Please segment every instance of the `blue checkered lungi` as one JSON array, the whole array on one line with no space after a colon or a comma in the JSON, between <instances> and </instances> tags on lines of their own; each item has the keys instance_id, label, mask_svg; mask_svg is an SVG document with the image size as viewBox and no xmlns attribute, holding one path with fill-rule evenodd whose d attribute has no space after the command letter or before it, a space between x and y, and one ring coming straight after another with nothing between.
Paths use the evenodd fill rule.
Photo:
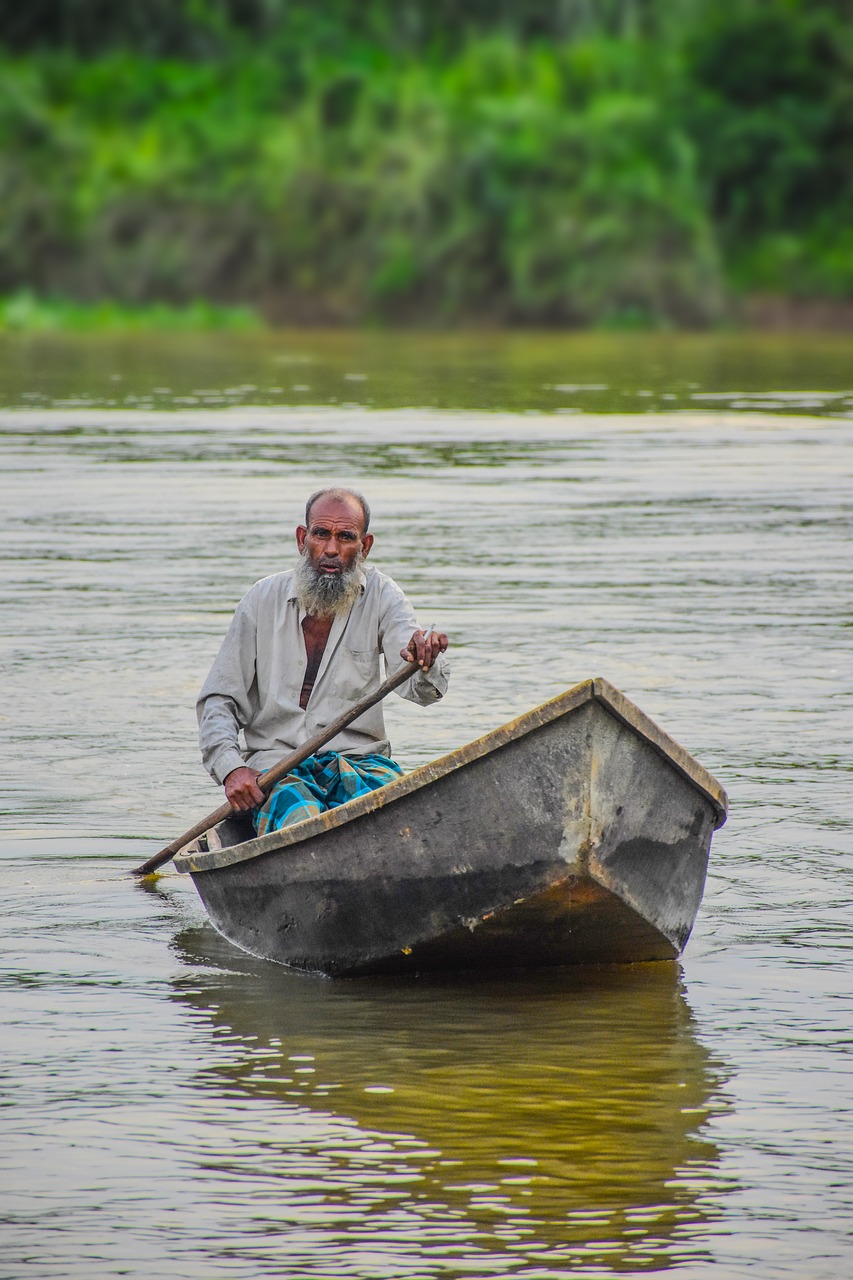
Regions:
<instances>
[{"instance_id":1,"label":"blue checkered lungi","mask_svg":"<svg viewBox=\"0 0 853 1280\"><path fill-rule=\"evenodd\" d=\"M252 811L252 821L259 836L299 822L379 788L403 774L402 768L391 759L379 754L351 758L331 751L311 756L294 768L289 775L275 785L263 804Z\"/></svg>"}]
</instances>

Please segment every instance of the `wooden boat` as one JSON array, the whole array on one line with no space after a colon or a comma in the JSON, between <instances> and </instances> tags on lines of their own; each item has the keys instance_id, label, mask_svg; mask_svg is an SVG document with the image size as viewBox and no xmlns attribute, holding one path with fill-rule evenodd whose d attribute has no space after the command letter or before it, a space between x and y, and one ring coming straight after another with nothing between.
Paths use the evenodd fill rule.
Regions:
<instances>
[{"instance_id":1,"label":"wooden boat","mask_svg":"<svg viewBox=\"0 0 853 1280\"><path fill-rule=\"evenodd\" d=\"M215 928L248 953L300 969L337 976L434 970L673 960L689 937L703 893L711 836L726 818L727 796L715 779L611 684L594 678L572 689L502 727L368 795L279 831L257 838L246 820L232 817L178 853L176 868L191 875Z\"/></svg>"}]
</instances>

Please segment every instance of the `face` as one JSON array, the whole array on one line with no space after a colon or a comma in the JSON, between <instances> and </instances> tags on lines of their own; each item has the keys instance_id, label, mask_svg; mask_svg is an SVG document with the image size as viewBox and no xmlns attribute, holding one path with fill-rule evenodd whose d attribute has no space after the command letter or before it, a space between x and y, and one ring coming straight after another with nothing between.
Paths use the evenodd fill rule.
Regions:
<instances>
[{"instance_id":1,"label":"face","mask_svg":"<svg viewBox=\"0 0 853 1280\"><path fill-rule=\"evenodd\" d=\"M304 554L314 570L321 575L339 576L353 566L360 552L366 558L373 544L373 534L362 534L363 514L360 505L356 501L328 496L317 500L311 509L310 528L303 525L297 526L296 539L300 555Z\"/></svg>"}]
</instances>

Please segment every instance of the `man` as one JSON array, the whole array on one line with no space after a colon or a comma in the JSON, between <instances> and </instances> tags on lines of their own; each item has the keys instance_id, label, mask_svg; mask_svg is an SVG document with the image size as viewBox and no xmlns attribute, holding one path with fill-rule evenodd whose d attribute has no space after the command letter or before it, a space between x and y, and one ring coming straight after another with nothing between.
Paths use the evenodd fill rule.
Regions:
<instances>
[{"instance_id":1,"label":"man","mask_svg":"<svg viewBox=\"0 0 853 1280\"><path fill-rule=\"evenodd\" d=\"M399 587L378 569L362 569L375 540L368 530L370 514L366 500L353 490L334 488L313 493L306 506L305 523L295 529L300 558L295 569L267 577L255 584L241 601L198 699L199 737L204 764L235 808L249 813L259 834L302 820L385 784L403 772L389 754L381 704L372 708L275 786L266 800L256 781L259 775L316 734L381 683L380 653L390 674L404 660L412 663L413 675L397 692L422 706L440 699L448 684L447 636L418 629L412 607ZM245 739L245 752L237 744L241 729Z\"/></svg>"}]
</instances>

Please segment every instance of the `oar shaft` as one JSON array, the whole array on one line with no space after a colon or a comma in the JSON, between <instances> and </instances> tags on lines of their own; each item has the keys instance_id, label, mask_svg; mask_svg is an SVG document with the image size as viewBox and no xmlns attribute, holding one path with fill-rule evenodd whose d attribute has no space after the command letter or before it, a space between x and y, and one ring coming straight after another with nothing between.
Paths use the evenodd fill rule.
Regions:
<instances>
[{"instance_id":1,"label":"oar shaft","mask_svg":"<svg viewBox=\"0 0 853 1280\"><path fill-rule=\"evenodd\" d=\"M310 740L259 776L257 784L265 794L301 762L318 751L354 721L415 673L419 669L416 664L407 662L386 680L377 690L343 713ZM133 874L142 876L149 874L168 861L183 847L206 832L233 813L239 812L226 802L134 870Z\"/></svg>"}]
</instances>

